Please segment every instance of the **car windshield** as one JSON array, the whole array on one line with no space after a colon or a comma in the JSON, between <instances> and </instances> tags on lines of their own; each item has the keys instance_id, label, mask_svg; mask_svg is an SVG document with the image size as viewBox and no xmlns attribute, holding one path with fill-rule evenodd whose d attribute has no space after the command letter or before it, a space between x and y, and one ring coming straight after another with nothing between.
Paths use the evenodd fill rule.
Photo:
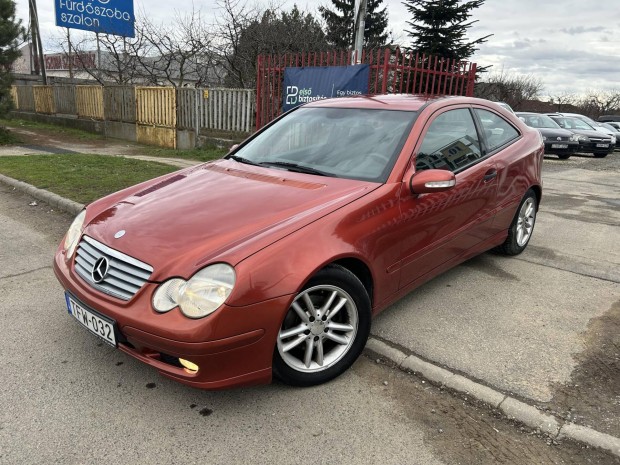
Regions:
<instances>
[{"instance_id":1,"label":"car windshield","mask_svg":"<svg viewBox=\"0 0 620 465\"><path fill-rule=\"evenodd\" d=\"M567 117L555 117L553 118L562 128L569 129L591 130L595 130L585 122L577 118Z\"/></svg>"},{"instance_id":2,"label":"car windshield","mask_svg":"<svg viewBox=\"0 0 620 465\"><path fill-rule=\"evenodd\" d=\"M558 129L561 127L547 115L540 115L519 115L519 118L523 121L529 126L535 128L541 128Z\"/></svg>"},{"instance_id":3,"label":"car windshield","mask_svg":"<svg viewBox=\"0 0 620 465\"><path fill-rule=\"evenodd\" d=\"M238 161L268 167L328 176L379 182L385 182L406 139L418 113L410 111L330 108L301 108L292 112L276 122L228 157Z\"/></svg>"},{"instance_id":4,"label":"car windshield","mask_svg":"<svg viewBox=\"0 0 620 465\"><path fill-rule=\"evenodd\" d=\"M606 123L600 123L600 126L614 132L618 132L618 129L610 124Z\"/></svg>"}]
</instances>

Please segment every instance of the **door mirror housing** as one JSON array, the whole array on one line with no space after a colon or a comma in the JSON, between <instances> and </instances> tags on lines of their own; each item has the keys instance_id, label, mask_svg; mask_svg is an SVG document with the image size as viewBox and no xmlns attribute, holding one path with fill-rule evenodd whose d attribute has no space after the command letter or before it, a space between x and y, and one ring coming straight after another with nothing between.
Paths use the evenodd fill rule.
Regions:
<instances>
[{"instance_id":1,"label":"door mirror housing","mask_svg":"<svg viewBox=\"0 0 620 465\"><path fill-rule=\"evenodd\" d=\"M228 153L232 152L239 147L240 144L235 144L231 146Z\"/></svg>"},{"instance_id":2,"label":"door mirror housing","mask_svg":"<svg viewBox=\"0 0 620 465\"><path fill-rule=\"evenodd\" d=\"M411 176L409 180L409 187L412 194L417 194L439 192L446 191L452 188L456 185L456 178L453 172L447 170L433 169L418 171Z\"/></svg>"}]
</instances>

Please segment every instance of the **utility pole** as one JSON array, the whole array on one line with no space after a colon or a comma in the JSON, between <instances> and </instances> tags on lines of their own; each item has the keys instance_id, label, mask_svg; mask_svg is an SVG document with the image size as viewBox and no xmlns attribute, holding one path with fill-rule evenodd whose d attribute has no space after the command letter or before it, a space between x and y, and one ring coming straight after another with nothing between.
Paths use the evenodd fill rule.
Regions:
<instances>
[{"instance_id":1,"label":"utility pole","mask_svg":"<svg viewBox=\"0 0 620 465\"><path fill-rule=\"evenodd\" d=\"M353 48L352 64L357 64L361 63L362 57L362 52L364 43L365 21L367 13L367 0L357 0L356 2L354 26L355 30Z\"/></svg>"},{"instance_id":2,"label":"utility pole","mask_svg":"<svg viewBox=\"0 0 620 465\"><path fill-rule=\"evenodd\" d=\"M36 3L36 0L29 0L29 7L31 19L31 27L33 44L37 51L36 55L38 55L39 65L41 72L43 80L43 85L47 85L47 78L42 44Z\"/></svg>"},{"instance_id":3,"label":"utility pole","mask_svg":"<svg viewBox=\"0 0 620 465\"><path fill-rule=\"evenodd\" d=\"M73 63L72 48L70 32L70 28L67 28L67 32L68 52L68 60L69 76L72 83L74 78L73 69Z\"/></svg>"}]
</instances>

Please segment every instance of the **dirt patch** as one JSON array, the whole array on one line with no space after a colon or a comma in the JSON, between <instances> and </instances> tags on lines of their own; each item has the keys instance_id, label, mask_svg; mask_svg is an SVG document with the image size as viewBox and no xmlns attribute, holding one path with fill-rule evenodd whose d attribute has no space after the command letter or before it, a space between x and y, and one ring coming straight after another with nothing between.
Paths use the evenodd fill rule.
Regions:
<instances>
[{"instance_id":1,"label":"dirt patch","mask_svg":"<svg viewBox=\"0 0 620 465\"><path fill-rule=\"evenodd\" d=\"M150 148L129 142L109 139L94 134L90 137L85 139L71 133L64 132L60 134L52 130L45 128L34 128L24 129L13 126L9 126L11 131L28 144L26 148L36 148L37 151L43 150L52 153L88 153L110 155L149 155Z\"/></svg>"},{"instance_id":2,"label":"dirt patch","mask_svg":"<svg viewBox=\"0 0 620 465\"><path fill-rule=\"evenodd\" d=\"M505 419L499 412L464 395L436 387L418 377L384 366L373 359L372 363L357 363L357 367L366 379L374 379L377 385L383 385L383 394L392 400L410 421L420 424L425 428L425 442L431 445L438 456L447 464L475 465L508 464L512 465L557 464L581 465L586 463L603 465L620 464L620 459L608 453L566 440L557 442L536 431Z\"/></svg>"},{"instance_id":3,"label":"dirt patch","mask_svg":"<svg viewBox=\"0 0 620 465\"><path fill-rule=\"evenodd\" d=\"M576 423L587 426L616 437L620 437L620 301L617 301L604 315L591 321L584 336L586 349L576 357L578 364L571 377L570 382L555 387L556 394L548 406L556 415Z\"/></svg>"}]
</instances>

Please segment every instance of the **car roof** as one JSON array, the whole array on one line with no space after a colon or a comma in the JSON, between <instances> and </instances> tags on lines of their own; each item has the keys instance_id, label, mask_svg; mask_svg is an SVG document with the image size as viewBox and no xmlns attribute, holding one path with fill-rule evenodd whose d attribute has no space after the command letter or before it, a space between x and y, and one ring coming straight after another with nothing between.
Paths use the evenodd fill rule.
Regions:
<instances>
[{"instance_id":1,"label":"car roof","mask_svg":"<svg viewBox=\"0 0 620 465\"><path fill-rule=\"evenodd\" d=\"M387 95L380 95L353 97L333 98L315 101L307 104L303 107L338 108L382 109L394 110L417 111L427 104L449 99L451 104L472 104L476 103L486 105L490 101L471 97L451 96L437 96L406 94L391 94Z\"/></svg>"}]
</instances>

